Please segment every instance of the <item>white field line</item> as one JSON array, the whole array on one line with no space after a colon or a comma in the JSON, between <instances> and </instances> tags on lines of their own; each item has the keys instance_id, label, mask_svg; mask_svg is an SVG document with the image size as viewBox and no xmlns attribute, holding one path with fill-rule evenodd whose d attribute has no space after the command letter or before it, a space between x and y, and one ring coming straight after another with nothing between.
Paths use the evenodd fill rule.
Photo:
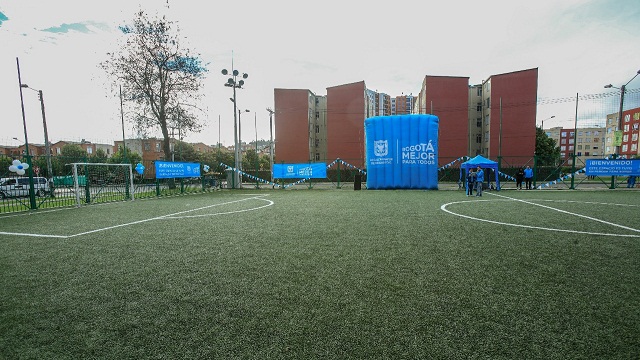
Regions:
<instances>
[{"instance_id":1,"label":"white field line","mask_svg":"<svg viewBox=\"0 0 640 360\"><path fill-rule=\"evenodd\" d=\"M635 232L639 232L640 234L640 229L637 229L618 224L588 216L570 212L565 210L557 209L552 207L523 200L496 194L492 194L492 195L503 198L521 202L532 205L537 206L556 211L566 214L584 218L612 226L621 228Z\"/></svg>"},{"instance_id":2,"label":"white field line","mask_svg":"<svg viewBox=\"0 0 640 360\"><path fill-rule=\"evenodd\" d=\"M108 230L128 226L147 222L167 218L178 219L182 217L175 217L178 215L210 208L220 206L241 202L254 199L258 199L270 202L267 205L252 209L222 213L219 215L254 210L273 205L273 201L262 199L261 196L255 196L244 199L231 201L228 202L210 205L194 209L187 210L174 213L151 218L136 221L107 227L70 235L60 235L40 234L22 233L0 232L0 235L8 235L32 237L38 237L61 238L66 239Z\"/></svg>"},{"instance_id":3,"label":"white field line","mask_svg":"<svg viewBox=\"0 0 640 360\"><path fill-rule=\"evenodd\" d=\"M472 220L480 221L500 225L509 226L541 230L580 234L591 235L626 237L640 238L640 235L630 234L623 234L601 233L573 230L552 228L509 223L491 220L483 219L456 213L447 209L448 205L481 201L491 201L489 200L468 200L464 201L457 201L443 204L440 209L452 215L453 215ZM553 208L549 209L565 212L565 211ZM506 197L504 197L508 200L516 200ZM567 213L571 215L577 215L579 214ZM630 229L634 231L640 231L635 229Z\"/></svg>"}]
</instances>

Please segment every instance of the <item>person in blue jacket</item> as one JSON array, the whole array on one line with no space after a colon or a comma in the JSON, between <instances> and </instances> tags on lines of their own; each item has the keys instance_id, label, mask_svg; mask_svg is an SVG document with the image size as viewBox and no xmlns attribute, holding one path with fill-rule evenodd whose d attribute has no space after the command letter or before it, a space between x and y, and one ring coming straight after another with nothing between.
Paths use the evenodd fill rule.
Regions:
<instances>
[{"instance_id":1,"label":"person in blue jacket","mask_svg":"<svg viewBox=\"0 0 640 360\"><path fill-rule=\"evenodd\" d=\"M482 196L482 188L484 180L484 172L480 166L477 167L476 176L476 196Z\"/></svg>"},{"instance_id":2,"label":"person in blue jacket","mask_svg":"<svg viewBox=\"0 0 640 360\"><path fill-rule=\"evenodd\" d=\"M527 166L524 171L524 176L526 188L528 190L532 189L533 171L534 170L529 167L531 166Z\"/></svg>"}]
</instances>

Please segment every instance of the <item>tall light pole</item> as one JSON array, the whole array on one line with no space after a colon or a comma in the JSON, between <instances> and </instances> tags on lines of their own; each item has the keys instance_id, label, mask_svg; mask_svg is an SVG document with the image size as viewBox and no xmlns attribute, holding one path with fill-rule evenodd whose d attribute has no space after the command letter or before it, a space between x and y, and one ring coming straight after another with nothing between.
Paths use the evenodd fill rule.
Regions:
<instances>
[{"instance_id":1,"label":"tall light pole","mask_svg":"<svg viewBox=\"0 0 640 360\"><path fill-rule=\"evenodd\" d=\"M123 106L122 91L122 87L120 84L120 106L122 130L123 146L123 155L122 162L125 163L126 161L126 147L125 132L124 117Z\"/></svg>"},{"instance_id":2,"label":"tall light pole","mask_svg":"<svg viewBox=\"0 0 640 360\"><path fill-rule=\"evenodd\" d=\"M240 147L239 156L240 161L238 167L238 169L242 170L242 149L241 130L241 116L242 112L249 112L251 111L247 109L243 110L238 109L238 142Z\"/></svg>"},{"instance_id":3,"label":"tall light pole","mask_svg":"<svg viewBox=\"0 0 640 360\"><path fill-rule=\"evenodd\" d=\"M35 199L35 194L33 182L33 174L31 161L31 157L29 152L27 131L23 95L22 89L23 89L21 78L20 68L19 64L19 60L16 56L17 69L20 95L22 115L24 133L25 141L25 154L27 162L29 166L27 170L30 184L29 188L30 208L33 210L37 209L37 205Z\"/></svg>"},{"instance_id":4,"label":"tall light pole","mask_svg":"<svg viewBox=\"0 0 640 360\"><path fill-rule=\"evenodd\" d=\"M273 182L273 154L274 150L273 141L273 117L274 111L269 108L265 109L269 112L270 130L270 166L271 182Z\"/></svg>"},{"instance_id":5,"label":"tall light pole","mask_svg":"<svg viewBox=\"0 0 640 360\"><path fill-rule=\"evenodd\" d=\"M39 98L41 106L41 111L43 123L44 135L45 146L47 166L48 170L47 174L49 179L53 179L53 175L51 157L51 153L50 144L48 136L48 130L46 121L45 104L44 106L43 91L41 90L37 90L30 87L26 84L21 84L21 88L26 88L34 91L38 93Z\"/></svg>"},{"instance_id":6,"label":"tall light pole","mask_svg":"<svg viewBox=\"0 0 640 360\"><path fill-rule=\"evenodd\" d=\"M623 128L622 121L623 123L623 112L624 98L626 87L633 80L640 74L640 70L638 70L634 76L634 77L630 79L627 83L623 85L619 88L616 87L611 84L605 85L604 88L615 88L620 90L620 102L619 107L618 118L617 131L621 132ZM615 150L614 158L617 158L620 154L621 147L621 143L616 143ZM611 189L615 189L615 176L612 176L611 185Z\"/></svg>"},{"instance_id":7,"label":"tall light pole","mask_svg":"<svg viewBox=\"0 0 640 360\"><path fill-rule=\"evenodd\" d=\"M605 85L604 88L614 88L620 90L620 101L619 106L617 130L620 131L623 129L622 121L623 115L624 96L626 90L626 86L632 81L640 74L640 70L638 70L634 77L630 79L627 83L623 85L619 88L614 86L611 84ZM615 153L616 157L620 155L620 151L621 145L616 145L615 149Z\"/></svg>"},{"instance_id":8,"label":"tall light pole","mask_svg":"<svg viewBox=\"0 0 640 360\"><path fill-rule=\"evenodd\" d=\"M555 115L554 115L550 117L542 120L541 125L541 129L544 130L544 122L551 119L555 118Z\"/></svg>"},{"instance_id":9,"label":"tall light pole","mask_svg":"<svg viewBox=\"0 0 640 360\"><path fill-rule=\"evenodd\" d=\"M243 73L240 80L237 79L240 74L241 73L233 68L233 60L232 63L232 67L231 76L224 85L225 86L233 88L233 92L234 116L234 149L235 147L234 156L234 167L239 170L240 159L238 143L238 120L237 116L236 95L236 89L241 88L244 84L244 79L248 78L248 73ZM236 184L239 184L239 173L234 173L232 180L232 188L236 188ZM222 70L222 75L228 75L229 73L226 68Z\"/></svg>"}]
</instances>

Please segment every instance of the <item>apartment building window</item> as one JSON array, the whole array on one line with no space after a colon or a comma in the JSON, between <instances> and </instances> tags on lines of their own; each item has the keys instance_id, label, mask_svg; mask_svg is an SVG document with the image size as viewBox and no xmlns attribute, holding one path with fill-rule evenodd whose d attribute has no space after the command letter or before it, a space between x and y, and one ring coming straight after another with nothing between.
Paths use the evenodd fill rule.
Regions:
<instances>
[{"instance_id":1,"label":"apartment building window","mask_svg":"<svg viewBox=\"0 0 640 360\"><path fill-rule=\"evenodd\" d=\"M315 139L315 146L316 148L319 147L319 139Z\"/></svg>"},{"instance_id":2,"label":"apartment building window","mask_svg":"<svg viewBox=\"0 0 640 360\"><path fill-rule=\"evenodd\" d=\"M490 98L487 98L486 101L486 108L490 109L488 108L492 107L490 105Z\"/></svg>"},{"instance_id":3,"label":"apartment building window","mask_svg":"<svg viewBox=\"0 0 640 360\"><path fill-rule=\"evenodd\" d=\"M481 103L477 103L477 105L476 110L478 111L482 111L482 105Z\"/></svg>"},{"instance_id":4,"label":"apartment building window","mask_svg":"<svg viewBox=\"0 0 640 360\"><path fill-rule=\"evenodd\" d=\"M582 138L578 138L577 141L577 143L582 143L583 138L582 140Z\"/></svg>"},{"instance_id":5,"label":"apartment building window","mask_svg":"<svg viewBox=\"0 0 640 360\"><path fill-rule=\"evenodd\" d=\"M315 125L315 132L316 134L320 132L320 127L319 125Z\"/></svg>"},{"instance_id":6,"label":"apartment building window","mask_svg":"<svg viewBox=\"0 0 640 360\"><path fill-rule=\"evenodd\" d=\"M577 145L577 149L580 150L582 150L582 145Z\"/></svg>"},{"instance_id":7,"label":"apartment building window","mask_svg":"<svg viewBox=\"0 0 640 360\"><path fill-rule=\"evenodd\" d=\"M584 149L586 150L590 150L591 146L590 148L590 145L585 145Z\"/></svg>"},{"instance_id":8,"label":"apartment building window","mask_svg":"<svg viewBox=\"0 0 640 360\"><path fill-rule=\"evenodd\" d=\"M477 87L477 96L481 96L482 94L482 89L481 87Z\"/></svg>"},{"instance_id":9,"label":"apartment building window","mask_svg":"<svg viewBox=\"0 0 640 360\"><path fill-rule=\"evenodd\" d=\"M160 152L160 144L158 141L155 145L155 150L156 152Z\"/></svg>"},{"instance_id":10,"label":"apartment building window","mask_svg":"<svg viewBox=\"0 0 640 360\"><path fill-rule=\"evenodd\" d=\"M573 145L569 145L569 151L573 151L574 150L574 146Z\"/></svg>"},{"instance_id":11,"label":"apartment building window","mask_svg":"<svg viewBox=\"0 0 640 360\"><path fill-rule=\"evenodd\" d=\"M316 119L319 119L319 112L317 111L316 110L315 115Z\"/></svg>"},{"instance_id":12,"label":"apartment building window","mask_svg":"<svg viewBox=\"0 0 640 360\"><path fill-rule=\"evenodd\" d=\"M319 153L315 153L315 159L316 161L320 160L320 154Z\"/></svg>"},{"instance_id":13,"label":"apartment building window","mask_svg":"<svg viewBox=\"0 0 640 360\"><path fill-rule=\"evenodd\" d=\"M599 138L593 138L593 142L597 143L600 142Z\"/></svg>"},{"instance_id":14,"label":"apartment building window","mask_svg":"<svg viewBox=\"0 0 640 360\"><path fill-rule=\"evenodd\" d=\"M480 144L482 142L482 138L481 134L477 134L476 139L476 143Z\"/></svg>"},{"instance_id":15,"label":"apartment building window","mask_svg":"<svg viewBox=\"0 0 640 360\"><path fill-rule=\"evenodd\" d=\"M638 140L638 133L634 133L633 135L632 133L632 141L635 142Z\"/></svg>"},{"instance_id":16,"label":"apartment building window","mask_svg":"<svg viewBox=\"0 0 640 360\"><path fill-rule=\"evenodd\" d=\"M628 142L629 138L628 134L624 134L626 135L623 135L623 142Z\"/></svg>"},{"instance_id":17,"label":"apartment building window","mask_svg":"<svg viewBox=\"0 0 640 360\"><path fill-rule=\"evenodd\" d=\"M632 152L636 152L638 148L636 143L633 143L631 146L631 150Z\"/></svg>"},{"instance_id":18,"label":"apartment building window","mask_svg":"<svg viewBox=\"0 0 640 360\"><path fill-rule=\"evenodd\" d=\"M574 144L574 139L572 138L571 137L568 141L569 144Z\"/></svg>"},{"instance_id":19,"label":"apartment building window","mask_svg":"<svg viewBox=\"0 0 640 360\"><path fill-rule=\"evenodd\" d=\"M489 132L487 132L489 131L485 132L485 142L488 142L489 140Z\"/></svg>"},{"instance_id":20,"label":"apartment building window","mask_svg":"<svg viewBox=\"0 0 640 360\"><path fill-rule=\"evenodd\" d=\"M590 152L585 152L585 156L590 156Z\"/></svg>"},{"instance_id":21,"label":"apartment building window","mask_svg":"<svg viewBox=\"0 0 640 360\"><path fill-rule=\"evenodd\" d=\"M630 120L630 115L628 114L626 115L624 115L624 122L629 122Z\"/></svg>"},{"instance_id":22,"label":"apartment building window","mask_svg":"<svg viewBox=\"0 0 640 360\"><path fill-rule=\"evenodd\" d=\"M482 125L482 118L477 118L477 127L481 127Z\"/></svg>"},{"instance_id":23,"label":"apartment building window","mask_svg":"<svg viewBox=\"0 0 640 360\"><path fill-rule=\"evenodd\" d=\"M87 152L88 154L92 154L93 152L93 148L91 147L87 147Z\"/></svg>"},{"instance_id":24,"label":"apartment building window","mask_svg":"<svg viewBox=\"0 0 640 360\"><path fill-rule=\"evenodd\" d=\"M639 130L640 126L640 124L636 123L632 125L632 129L635 131Z\"/></svg>"},{"instance_id":25,"label":"apartment building window","mask_svg":"<svg viewBox=\"0 0 640 360\"><path fill-rule=\"evenodd\" d=\"M151 150L151 146L150 143L144 143L144 149L145 151L149 151Z\"/></svg>"},{"instance_id":26,"label":"apartment building window","mask_svg":"<svg viewBox=\"0 0 640 360\"><path fill-rule=\"evenodd\" d=\"M628 132L630 128L629 125L630 124L626 124L625 126L624 124L624 131L627 132Z\"/></svg>"},{"instance_id":27,"label":"apartment building window","mask_svg":"<svg viewBox=\"0 0 640 360\"><path fill-rule=\"evenodd\" d=\"M582 156L582 152L577 152L577 156Z\"/></svg>"},{"instance_id":28,"label":"apartment building window","mask_svg":"<svg viewBox=\"0 0 640 360\"><path fill-rule=\"evenodd\" d=\"M562 144L566 144L567 143L567 139L566 138L562 138L561 141Z\"/></svg>"},{"instance_id":29,"label":"apartment building window","mask_svg":"<svg viewBox=\"0 0 640 360\"><path fill-rule=\"evenodd\" d=\"M562 152L565 152L566 150L566 146L561 146L560 148Z\"/></svg>"},{"instance_id":30,"label":"apartment building window","mask_svg":"<svg viewBox=\"0 0 640 360\"><path fill-rule=\"evenodd\" d=\"M59 155L61 154L61 148L57 147L59 148L56 148L56 154Z\"/></svg>"},{"instance_id":31,"label":"apartment building window","mask_svg":"<svg viewBox=\"0 0 640 360\"><path fill-rule=\"evenodd\" d=\"M628 146L629 145L625 144L623 145L622 146L622 152L627 152L628 150Z\"/></svg>"},{"instance_id":32,"label":"apartment building window","mask_svg":"<svg viewBox=\"0 0 640 360\"><path fill-rule=\"evenodd\" d=\"M567 137L567 132L563 131L562 133L561 131L561 137Z\"/></svg>"}]
</instances>

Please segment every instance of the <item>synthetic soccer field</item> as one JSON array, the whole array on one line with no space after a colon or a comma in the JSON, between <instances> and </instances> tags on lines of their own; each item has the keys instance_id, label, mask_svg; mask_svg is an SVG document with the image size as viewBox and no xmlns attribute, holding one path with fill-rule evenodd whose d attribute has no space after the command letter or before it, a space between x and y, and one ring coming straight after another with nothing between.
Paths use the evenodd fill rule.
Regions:
<instances>
[{"instance_id":1,"label":"synthetic soccer field","mask_svg":"<svg viewBox=\"0 0 640 360\"><path fill-rule=\"evenodd\" d=\"M485 191L483 197L466 197L463 191L357 191L341 190L296 190L228 191L0 216L0 358L111 358L364 359L490 358L499 359L638 358L640 351L640 203L637 193L623 190L586 191Z\"/></svg>"}]
</instances>

